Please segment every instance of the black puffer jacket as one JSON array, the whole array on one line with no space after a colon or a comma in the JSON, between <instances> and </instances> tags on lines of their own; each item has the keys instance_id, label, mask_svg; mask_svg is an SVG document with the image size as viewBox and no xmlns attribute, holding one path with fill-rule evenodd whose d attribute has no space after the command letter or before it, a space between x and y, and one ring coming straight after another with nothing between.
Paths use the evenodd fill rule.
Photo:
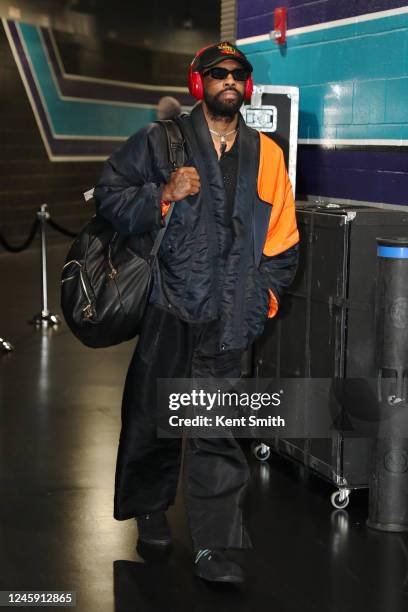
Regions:
<instances>
[{"instance_id":1,"label":"black puffer jacket","mask_svg":"<svg viewBox=\"0 0 408 612\"><path fill-rule=\"evenodd\" d=\"M272 210L271 202L266 203L259 199L257 186L260 151L260 138L258 132L247 127L241 117L238 137L239 163L236 192L232 222L225 220L225 192L218 160L200 103L193 110L191 115L180 118L180 125L186 141L187 165L196 167L201 179L201 189L198 194L177 202L159 252L159 265L155 272L151 302L173 312L182 319L191 322L220 321L219 350L243 349L262 333L269 309L271 289L278 302L284 290L292 280L296 269L298 253L296 243L271 257L262 254ZM171 173L163 129L159 124L149 124L132 137L106 162L102 176L95 190L98 212L112 223L123 234L150 232L154 235L161 228L161 192Z\"/></svg>"}]
</instances>

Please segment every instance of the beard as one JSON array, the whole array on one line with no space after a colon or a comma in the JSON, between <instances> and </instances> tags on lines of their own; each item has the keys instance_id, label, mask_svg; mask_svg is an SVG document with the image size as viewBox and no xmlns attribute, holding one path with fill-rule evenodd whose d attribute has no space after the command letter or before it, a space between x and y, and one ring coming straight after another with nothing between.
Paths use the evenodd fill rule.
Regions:
<instances>
[{"instance_id":1,"label":"beard","mask_svg":"<svg viewBox=\"0 0 408 612\"><path fill-rule=\"evenodd\" d=\"M233 118L239 110L244 100L244 95L234 88L227 88L213 96L204 90L204 100L210 112L214 117ZM237 93L237 98L225 101L221 100L222 94L226 91L232 91L231 90Z\"/></svg>"}]
</instances>

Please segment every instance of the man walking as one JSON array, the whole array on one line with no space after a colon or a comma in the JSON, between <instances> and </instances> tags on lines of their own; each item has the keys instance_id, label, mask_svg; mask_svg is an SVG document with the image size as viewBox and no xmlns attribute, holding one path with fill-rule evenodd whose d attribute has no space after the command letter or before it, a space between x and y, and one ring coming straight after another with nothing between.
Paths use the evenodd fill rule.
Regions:
<instances>
[{"instance_id":1,"label":"man walking","mask_svg":"<svg viewBox=\"0 0 408 612\"><path fill-rule=\"evenodd\" d=\"M190 114L177 119L185 140L187 159L183 167L173 171L169 163L163 128L156 123L144 127L107 161L95 194L99 211L122 233L158 233L171 201L176 203L161 246L151 295L140 338L127 375L122 406L122 423L116 472L114 517L119 520L136 517L140 540L155 546L166 546L172 540L165 513L174 500L178 481L182 440L156 437L156 378L239 377L242 352L262 333L266 319L276 314L283 292L293 279L298 259L298 235L292 190L280 148L266 136L247 127L239 111L244 99L249 99L252 91L252 66L240 50L227 41L199 51L190 66L189 89L199 101ZM230 548L245 548L251 545L243 521L242 508L249 475L247 461L237 441L227 434L225 438L190 438L186 440L184 468L184 496L194 549L195 572L202 578L213 581L242 582L243 574L239 565L229 560L224 552Z\"/></svg>"}]
</instances>

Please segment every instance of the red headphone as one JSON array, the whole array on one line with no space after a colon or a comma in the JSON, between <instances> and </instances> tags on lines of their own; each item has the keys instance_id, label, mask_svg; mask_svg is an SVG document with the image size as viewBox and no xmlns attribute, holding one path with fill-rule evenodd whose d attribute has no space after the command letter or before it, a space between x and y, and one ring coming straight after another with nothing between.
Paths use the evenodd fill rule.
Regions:
<instances>
[{"instance_id":1,"label":"red headphone","mask_svg":"<svg viewBox=\"0 0 408 612\"><path fill-rule=\"evenodd\" d=\"M210 45L203 48L198 52L193 60L190 65L188 85L190 94L198 100L203 100L203 83L201 73L192 69L200 55L208 48L213 45ZM250 101L252 96L253 88L253 84L252 73L246 81L245 92L245 100ZM228 57L224 58L228 60Z\"/></svg>"}]
</instances>

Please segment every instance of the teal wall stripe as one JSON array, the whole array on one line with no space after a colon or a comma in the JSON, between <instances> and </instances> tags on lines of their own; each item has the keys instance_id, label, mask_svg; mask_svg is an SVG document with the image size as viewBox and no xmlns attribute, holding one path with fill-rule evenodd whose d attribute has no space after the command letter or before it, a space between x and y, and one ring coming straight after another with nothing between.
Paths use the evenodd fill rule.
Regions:
<instances>
[{"instance_id":1,"label":"teal wall stripe","mask_svg":"<svg viewBox=\"0 0 408 612\"><path fill-rule=\"evenodd\" d=\"M240 45L253 63L255 83L300 86L300 138L391 139L408 139L408 13L383 18L298 34L288 38L287 49L282 49L270 40Z\"/></svg>"},{"instance_id":2,"label":"teal wall stripe","mask_svg":"<svg viewBox=\"0 0 408 612\"><path fill-rule=\"evenodd\" d=\"M155 108L138 107L81 101L69 101L60 99L54 82L37 27L26 24L20 24L20 29L51 121L52 127L56 135L110 137L127 137L135 132L145 124L155 119Z\"/></svg>"}]
</instances>

